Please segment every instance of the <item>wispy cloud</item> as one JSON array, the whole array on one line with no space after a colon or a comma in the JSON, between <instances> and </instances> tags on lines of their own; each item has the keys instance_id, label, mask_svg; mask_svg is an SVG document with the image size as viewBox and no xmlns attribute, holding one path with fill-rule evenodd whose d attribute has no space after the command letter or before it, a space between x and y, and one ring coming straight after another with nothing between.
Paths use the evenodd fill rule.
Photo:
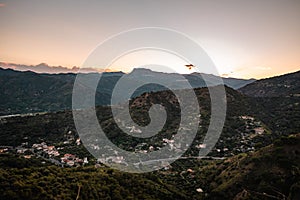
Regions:
<instances>
[{"instance_id":1,"label":"wispy cloud","mask_svg":"<svg viewBox=\"0 0 300 200\"><path fill-rule=\"evenodd\" d=\"M0 68L9 69L7 68L13 69L19 71L32 71L38 73L76 73L80 71L82 73L100 72L104 72L105 71L95 68L81 68L74 66L73 68L69 68L61 66L49 66L48 64L44 63L43 63L36 65L28 65L16 64L10 63L0 62Z\"/></svg>"},{"instance_id":2,"label":"wispy cloud","mask_svg":"<svg viewBox=\"0 0 300 200\"><path fill-rule=\"evenodd\" d=\"M229 74L223 74L220 76L225 77L229 77Z\"/></svg>"},{"instance_id":3,"label":"wispy cloud","mask_svg":"<svg viewBox=\"0 0 300 200\"><path fill-rule=\"evenodd\" d=\"M0 3L0 7L5 7L5 4L4 3Z\"/></svg>"}]
</instances>

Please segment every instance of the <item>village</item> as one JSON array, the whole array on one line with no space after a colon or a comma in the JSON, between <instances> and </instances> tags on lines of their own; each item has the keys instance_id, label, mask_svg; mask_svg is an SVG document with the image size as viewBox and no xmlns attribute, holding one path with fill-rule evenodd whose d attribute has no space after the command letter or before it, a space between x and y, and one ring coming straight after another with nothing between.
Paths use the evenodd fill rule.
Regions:
<instances>
[{"instance_id":1,"label":"village","mask_svg":"<svg viewBox=\"0 0 300 200\"><path fill-rule=\"evenodd\" d=\"M90 160L92 159L85 155L76 155L72 150L68 151L68 149L81 148L83 147L81 139L73 131L68 131L64 137L66 139L57 145L49 144L45 141L29 145L28 142L24 142L20 145L16 147L8 146L4 146L0 147L0 153L10 153L18 155L27 159L34 157L41 159L42 163L50 162L51 163L63 167L75 167L89 165L94 165L97 167L101 166L101 163L111 163L127 165L125 158L117 154L102 155L101 158ZM230 156L251 151L254 151L259 142L259 136L267 133L262 123L251 116L241 116L237 118L243 122L243 129L238 134L227 136L222 136L216 145L208 156L202 157L205 159L223 159ZM181 143L174 140L174 135L170 138L162 138L162 145L150 145L146 143L141 143L134 147L134 152L146 154L150 152L158 150L166 146L171 151L179 153L183 151ZM205 149L207 144L199 143L193 147L196 153L201 149ZM168 169L169 158L160 160L165 169ZM134 126L127 128L132 132L138 133L141 131ZM185 155L182 159L198 158L194 155ZM100 148L98 144L91 144L94 150L99 150ZM108 145L101 148L106 148L107 152L112 151L112 150ZM25 137L25 141L29 138ZM138 166L139 162L135 164Z\"/></svg>"},{"instance_id":2,"label":"village","mask_svg":"<svg viewBox=\"0 0 300 200\"><path fill-rule=\"evenodd\" d=\"M29 145L28 142L25 142L20 145L15 147L11 146L0 146L0 153L9 153L18 155L26 159L30 159L33 157L40 159L43 164L47 162L63 167L75 167L87 165L90 163L87 157L81 157L77 155L70 153L62 153L69 147L74 145L78 146L82 145L80 138L75 139L75 138L71 132L68 132L66 139L63 143L64 147L61 146L57 147L54 145L48 145L46 142L36 143ZM25 137L24 140L28 140L28 137Z\"/></svg>"}]
</instances>

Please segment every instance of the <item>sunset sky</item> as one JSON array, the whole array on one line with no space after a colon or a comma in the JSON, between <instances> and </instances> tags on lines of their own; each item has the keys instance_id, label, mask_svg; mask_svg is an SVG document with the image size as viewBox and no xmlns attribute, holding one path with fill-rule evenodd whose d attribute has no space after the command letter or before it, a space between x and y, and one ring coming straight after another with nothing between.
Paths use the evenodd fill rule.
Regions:
<instances>
[{"instance_id":1,"label":"sunset sky","mask_svg":"<svg viewBox=\"0 0 300 200\"><path fill-rule=\"evenodd\" d=\"M188 35L200 44L215 63L220 73L225 76L245 78L263 78L300 70L300 0L214 0L210 1L190 0L183 1L179 0L161 0L157 1L143 0L113 0L109 1L97 0L86 1L82 0L51 0L47 1L33 0L0 0L0 25L1 29L0 46L0 62L7 62L19 64L35 65L43 62L53 66L63 66L68 67L81 66L90 53L102 42L109 37L125 30L142 27L160 27L173 29ZM149 51L147 52L140 52L120 58L113 66L116 70L130 71L131 67L154 62L164 62L168 60L165 64L173 64L184 68L181 72L185 74L184 63L169 55L160 54L156 52Z\"/></svg>"}]
</instances>

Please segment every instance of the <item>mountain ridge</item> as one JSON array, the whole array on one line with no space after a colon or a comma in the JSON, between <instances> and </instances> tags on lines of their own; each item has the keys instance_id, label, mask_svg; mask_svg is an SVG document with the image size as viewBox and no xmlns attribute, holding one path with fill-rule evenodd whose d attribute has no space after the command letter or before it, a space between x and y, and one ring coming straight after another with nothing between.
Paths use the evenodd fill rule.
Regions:
<instances>
[{"instance_id":1,"label":"mountain ridge","mask_svg":"<svg viewBox=\"0 0 300 200\"><path fill-rule=\"evenodd\" d=\"M60 110L71 109L72 101L71 102L72 96L73 85L76 77L76 73L63 73L57 74L37 73L30 71L23 72L10 69L4 69L0 68L0 93L2 97L0 101L0 115L19 114L25 113L40 112L58 111ZM109 105L110 103L112 92L115 85L121 77L128 77L130 80L139 84L143 82L145 76L155 76L155 78L166 81L176 88L181 89L187 89L178 80L182 80L182 77L188 80L192 88L197 88L202 87L213 86L219 83L221 79L218 76L201 74L193 75L189 74L185 75L177 74L171 74L159 72L154 72L151 70L145 69L137 69L128 74L124 74L123 72L103 72L97 89L96 98L96 105ZM150 84L138 88L133 95L133 97L139 96L145 92L166 90L166 88L156 84ZM238 88L254 80L230 79L225 78L224 81L229 87ZM87 77L97 76L97 73L87 73L81 75ZM206 83L202 76L204 76L208 82ZM152 77L147 77L149 81ZM142 73L146 70L148 73Z\"/></svg>"},{"instance_id":2,"label":"mountain ridge","mask_svg":"<svg viewBox=\"0 0 300 200\"><path fill-rule=\"evenodd\" d=\"M238 90L246 95L254 97L279 97L292 96L297 95L295 96L300 96L300 71L296 71L296 72L286 74L269 78L258 80L245 86L241 88Z\"/></svg>"}]
</instances>

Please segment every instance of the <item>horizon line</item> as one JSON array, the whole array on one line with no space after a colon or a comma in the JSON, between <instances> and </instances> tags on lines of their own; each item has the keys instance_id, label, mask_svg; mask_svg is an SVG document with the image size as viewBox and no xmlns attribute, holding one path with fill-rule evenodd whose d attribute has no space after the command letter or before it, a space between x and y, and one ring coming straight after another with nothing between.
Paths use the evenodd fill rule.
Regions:
<instances>
[{"instance_id":1,"label":"horizon line","mask_svg":"<svg viewBox=\"0 0 300 200\"><path fill-rule=\"evenodd\" d=\"M81 74L97 73L101 74L102 73L120 73L129 74L133 72L133 70L140 69L148 70L153 72L169 74L181 74L186 75L198 73L199 74L205 74L209 75L218 76L222 78L227 78L250 80L257 80L266 79L270 78L284 75L298 72L300 69L299 69L295 71L288 71L288 72L276 75L272 75L267 77L259 78L253 78L255 77L250 78L236 77L229 76L229 74L209 74L201 72L182 73L170 72L157 71L149 68L145 68L133 67L131 71L125 71L114 69L106 69L102 71L96 68L92 67L83 68L76 66L70 67L60 66L62 65L56 66L52 66L44 62L42 62L36 65L20 64L13 63L0 61L0 68L5 69L10 69L15 71L24 72L28 71L31 72L39 74L78 74L83 73ZM41 69L35 70L30 68L40 67L39 66L48 68L46 69ZM63 71L58 71L56 72L57 69Z\"/></svg>"}]
</instances>

